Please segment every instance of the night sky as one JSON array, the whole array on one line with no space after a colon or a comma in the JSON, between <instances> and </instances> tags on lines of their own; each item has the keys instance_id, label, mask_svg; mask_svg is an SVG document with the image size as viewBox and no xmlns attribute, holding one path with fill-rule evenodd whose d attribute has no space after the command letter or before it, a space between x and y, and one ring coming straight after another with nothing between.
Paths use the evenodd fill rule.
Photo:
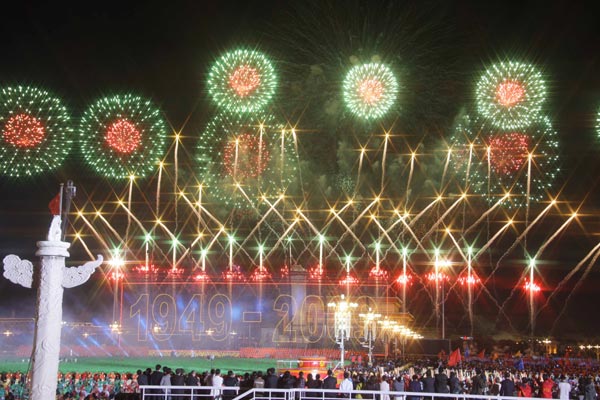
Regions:
<instances>
[{"instance_id":1,"label":"night sky","mask_svg":"<svg viewBox=\"0 0 600 400\"><path fill-rule=\"evenodd\" d=\"M163 110L171 127L189 138L197 136L214 111L204 84L210 64L225 50L245 45L269 53L281 70L281 80L293 81L303 68L314 64L344 70L349 55L366 55L372 42L380 56L389 48L395 63L401 60L410 66L404 113L408 113L402 129L414 135L427 130L432 142L447 135L463 103L473 100L473 85L483 66L499 58L521 58L542 67L549 90L548 112L558 133L561 146L561 171L557 190L575 204L583 202L586 216L578 235L564 241L563 247L552 250L558 270L581 259L582 249L592 249L600 235L599 181L600 139L594 124L600 104L599 56L600 52L600 30L594 2L533 2L512 6L510 2L460 1L397 3L348 1L301 3L281 1L237 1L103 2L70 4L14 2L2 11L0 85L38 85L63 98L75 121L93 99L117 91L134 92L153 99ZM98 188L98 181L74 151L60 171L32 179L0 179L0 257L13 253L34 261L35 241L44 238L50 218L46 207L60 183L72 178L81 190ZM581 332L592 335L600 327L600 323L584 316L594 314L595 290L600 277L595 267L571 302L575 321L581 321ZM0 317L33 315L34 295L2 279L0 283ZM303 114L296 105L283 100L282 111L289 110L299 126L317 130L328 121L311 121L310 112ZM65 314L86 315L67 306ZM578 255L570 256L570 246L580 247ZM286 83L281 84L279 95L285 97ZM311 99L312 107L320 108L317 97ZM82 291L74 291L66 296L80 296ZM323 161L323 169L330 168L330 163ZM334 49L340 37L339 53Z\"/></svg>"}]
</instances>

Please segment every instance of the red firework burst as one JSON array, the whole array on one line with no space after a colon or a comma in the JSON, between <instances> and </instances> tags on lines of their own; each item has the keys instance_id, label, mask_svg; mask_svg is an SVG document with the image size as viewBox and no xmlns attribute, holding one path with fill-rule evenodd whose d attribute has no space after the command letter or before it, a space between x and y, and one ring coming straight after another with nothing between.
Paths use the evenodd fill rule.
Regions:
<instances>
[{"instance_id":1,"label":"red firework burst","mask_svg":"<svg viewBox=\"0 0 600 400\"><path fill-rule=\"evenodd\" d=\"M267 166L270 159L270 154L263 139L262 141L257 136L245 133L238 136L233 140L227 142L223 151L225 173L237 180L241 180L251 177L256 177L263 173Z\"/></svg>"},{"instance_id":2,"label":"red firework burst","mask_svg":"<svg viewBox=\"0 0 600 400\"><path fill-rule=\"evenodd\" d=\"M370 105L374 105L379 102L383 95L384 89L383 85L380 80L376 79L364 79L359 85L358 89L359 95L364 103Z\"/></svg>"},{"instance_id":3,"label":"red firework burst","mask_svg":"<svg viewBox=\"0 0 600 400\"><path fill-rule=\"evenodd\" d=\"M241 65L232 72L229 78L229 86L236 92L239 97L244 98L251 94L260 86L261 78L257 69L247 65Z\"/></svg>"},{"instance_id":4,"label":"red firework burst","mask_svg":"<svg viewBox=\"0 0 600 400\"><path fill-rule=\"evenodd\" d=\"M28 114L22 113L13 116L8 119L4 127L3 133L3 137L6 142L16 147L25 148L31 148L40 144L44 139L46 131L41 122L36 118Z\"/></svg>"},{"instance_id":5,"label":"red firework burst","mask_svg":"<svg viewBox=\"0 0 600 400\"><path fill-rule=\"evenodd\" d=\"M109 125L106 131L105 138L106 143L110 148L118 153L125 154L131 154L141 145L141 133L137 127L131 122L125 119L118 119Z\"/></svg>"},{"instance_id":6,"label":"red firework burst","mask_svg":"<svg viewBox=\"0 0 600 400\"><path fill-rule=\"evenodd\" d=\"M527 160L529 153L529 149L530 137L525 134L514 132L496 136L489 141L489 161L494 172L499 175L510 175L518 171L524 164Z\"/></svg>"},{"instance_id":7,"label":"red firework burst","mask_svg":"<svg viewBox=\"0 0 600 400\"><path fill-rule=\"evenodd\" d=\"M506 81L501 83L497 86L496 93L496 99L499 104L506 107L511 107L521 102L524 98L525 94L525 90L521 82L515 81Z\"/></svg>"}]
</instances>

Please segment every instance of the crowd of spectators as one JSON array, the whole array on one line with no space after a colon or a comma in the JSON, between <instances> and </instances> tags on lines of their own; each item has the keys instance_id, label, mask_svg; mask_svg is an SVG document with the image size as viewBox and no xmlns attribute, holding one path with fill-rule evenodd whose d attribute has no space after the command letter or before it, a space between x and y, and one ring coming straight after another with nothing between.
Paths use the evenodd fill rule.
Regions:
<instances>
[{"instance_id":1,"label":"crowd of spectators","mask_svg":"<svg viewBox=\"0 0 600 400\"><path fill-rule=\"evenodd\" d=\"M335 396L326 393L325 397L341 397L372 400L391 400L389 392L407 392L406 396L393 396L395 400L427 400L423 393L469 394L549 398L564 400L597 400L597 394L600 390L600 372L597 365L567 365L555 363L509 363L505 365L500 362L465 362L455 367L448 367L443 361L424 359L405 359L394 362L386 361L370 367L354 364L348 367L338 379L331 370L322 376L305 371L295 375L287 371L278 374L273 367L265 371L247 372L239 375L231 371L224 372L219 369L199 372L159 365L132 373L88 374L62 374L58 376L57 399L110 399L134 395L140 392L140 386L157 386L149 391L158 395L168 393L170 400L189 399L190 389L171 388L177 386L193 387L198 399L221 400L231 400L239 394L254 388L258 390L271 388L288 389L294 388L311 389L304 393L306 398L323 398L319 389L336 389ZM19 373L10 374L4 373L0 377L3 389L0 394L2 400L27 398L25 388L28 377ZM368 391L378 391L376 397Z\"/></svg>"}]
</instances>

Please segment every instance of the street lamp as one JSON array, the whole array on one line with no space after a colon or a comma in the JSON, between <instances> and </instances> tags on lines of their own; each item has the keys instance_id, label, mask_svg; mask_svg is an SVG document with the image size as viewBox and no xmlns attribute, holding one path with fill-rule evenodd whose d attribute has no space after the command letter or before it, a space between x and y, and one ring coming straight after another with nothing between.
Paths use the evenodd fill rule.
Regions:
<instances>
[{"instance_id":1,"label":"street lamp","mask_svg":"<svg viewBox=\"0 0 600 400\"><path fill-rule=\"evenodd\" d=\"M334 330L336 343L340 344L340 364L342 369L344 369L344 354L345 356L344 341L350 338L351 327L352 309L358 306L356 303L352 303L345 299L345 297L342 293L340 300L336 302L327 303L329 307L334 309Z\"/></svg>"},{"instance_id":2,"label":"street lamp","mask_svg":"<svg viewBox=\"0 0 600 400\"><path fill-rule=\"evenodd\" d=\"M379 314L373 313L370 307L368 313L362 313L358 316L364 320L363 330L364 329L363 335L365 339L368 350L368 365L371 366L373 365L373 342L376 338L376 321L382 316Z\"/></svg>"},{"instance_id":3,"label":"street lamp","mask_svg":"<svg viewBox=\"0 0 600 400\"><path fill-rule=\"evenodd\" d=\"M119 282L123 274L121 270L125 263L124 259L121 256L119 247L113 250L113 258L109 262L109 264L112 268L111 276L114 280L113 303L113 316L112 320L117 322L117 316L119 313L119 308L118 304L119 300Z\"/></svg>"}]
</instances>

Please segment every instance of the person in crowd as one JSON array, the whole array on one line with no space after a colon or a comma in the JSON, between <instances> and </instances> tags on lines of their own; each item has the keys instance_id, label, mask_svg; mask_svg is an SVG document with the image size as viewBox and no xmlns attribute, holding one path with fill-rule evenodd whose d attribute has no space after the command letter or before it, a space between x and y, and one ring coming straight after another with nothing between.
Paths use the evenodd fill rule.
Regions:
<instances>
[{"instance_id":1,"label":"person in crowd","mask_svg":"<svg viewBox=\"0 0 600 400\"><path fill-rule=\"evenodd\" d=\"M185 386L185 381L184 370L181 368L177 368L174 375L171 376L171 386ZM186 393L185 389L178 388L176 389L172 389L172 393L177 395L172 397L172 400L182 400L186 399L187 400L187 396L180 396Z\"/></svg>"},{"instance_id":2,"label":"person in crowd","mask_svg":"<svg viewBox=\"0 0 600 400\"><path fill-rule=\"evenodd\" d=\"M169 387L171 386L171 376L172 372L170 368L165 366L164 368L163 366L163 375L160 382L160 386L164 388L163 390L162 388L162 394L166 394L169 395L170 391Z\"/></svg>"},{"instance_id":3,"label":"person in crowd","mask_svg":"<svg viewBox=\"0 0 600 400\"><path fill-rule=\"evenodd\" d=\"M460 394L461 392L461 384L459 379L458 378L456 371L452 371L450 372L449 383L449 387L450 393L455 394Z\"/></svg>"},{"instance_id":4,"label":"person in crowd","mask_svg":"<svg viewBox=\"0 0 600 400\"><path fill-rule=\"evenodd\" d=\"M214 373L212 376L212 385L211 395L213 399L214 400L221 400L222 392L221 393L221 388L223 385L223 376L222 378L220 369L215 369Z\"/></svg>"},{"instance_id":5,"label":"person in crowd","mask_svg":"<svg viewBox=\"0 0 600 400\"><path fill-rule=\"evenodd\" d=\"M499 391L500 396L515 396L515 391L516 393L514 381L512 380L511 375L508 371L504 375L504 379L502 380L500 388L500 393Z\"/></svg>"},{"instance_id":6,"label":"person in crowd","mask_svg":"<svg viewBox=\"0 0 600 400\"><path fill-rule=\"evenodd\" d=\"M387 375L383 375L380 382L379 383L379 389L381 393L381 395L380 399L383 400L390 400L389 391L390 391L390 387L388 377Z\"/></svg>"},{"instance_id":7,"label":"person in crowd","mask_svg":"<svg viewBox=\"0 0 600 400\"><path fill-rule=\"evenodd\" d=\"M232 370L229 370L227 374L223 379L223 386L228 387L235 387L239 386L239 380ZM223 390L223 394L222 396L223 400L232 400L238 394L238 390Z\"/></svg>"},{"instance_id":8,"label":"person in crowd","mask_svg":"<svg viewBox=\"0 0 600 400\"><path fill-rule=\"evenodd\" d=\"M354 388L353 382L350 377L350 373L348 371L344 371L344 378L340 384L339 388L341 397L347 398L351 398L351 393Z\"/></svg>"},{"instance_id":9,"label":"person in crowd","mask_svg":"<svg viewBox=\"0 0 600 400\"><path fill-rule=\"evenodd\" d=\"M435 392L438 393L448 393L450 392L449 387L449 379L445 372L444 373L444 368L440 366L438 369L438 373L435 375L434 380L434 384Z\"/></svg>"},{"instance_id":10,"label":"person in crowd","mask_svg":"<svg viewBox=\"0 0 600 400\"><path fill-rule=\"evenodd\" d=\"M423 385L423 392L430 393L434 393L435 391L435 380L436 379L431 376L431 372L428 370L426 370L421 380L421 381ZM433 399L431 398L433 397L427 397L424 399L429 400Z\"/></svg>"},{"instance_id":11,"label":"person in crowd","mask_svg":"<svg viewBox=\"0 0 600 400\"><path fill-rule=\"evenodd\" d=\"M395 392L403 392L405 391L405 387L404 378L402 374L398 374L398 376L394 380L392 384L392 390ZM394 399L395 400L404 400L402 395L396 395Z\"/></svg>"},{"instance_id":12,"label":"person in crowd","mask_svg":"<svg viewBox=\"0 0 600 400\"><path fill-rule=\"evenodd\" d=\"M556 386L554 381L552 380L548 374L543 374L543 381L541 384L541 397L544 398L549 399L553 398L553 393L555 386Z\"/></svg>"},{"instance_id":13,"label":"person in crowd","mask_svg":"<svg viewBox=\"0 0 600 400\"><path fill-rule=\"evenodd\" d=\"M571 384L567 381L567 377L563 375L563 376L560 377L560 381L558 385L559 397L560 400L569 400L570 396L571 388Z\"/></svg>"},{"instance_id":14,"label":"person in crowd","mask_svg":"<svg viewBox=\"0 0 600 400\"><path fill-rule=\"evenodd\" d=\"M418 393L423 392L423 388L422 383L419 379L419 375L415 374L412 377L412 381L411 381L409 386L409 390L411 393L408 397L407 395L407 400L420 400L423 398L420 396L416 395L416 393Z\"/></svg>"},{"instance_id":15,"label":"person in crowd","mask_svg":"<svg viewBox=\"0 0 600 400\"><path fill-rule=\"evenodd\" d=\"M518 396L520 397L524 397L528 398L533 397L533 389L530 382L528 378L524 377L521 380L521 382L518 386Z\"/></svg>"}]
</instances>

